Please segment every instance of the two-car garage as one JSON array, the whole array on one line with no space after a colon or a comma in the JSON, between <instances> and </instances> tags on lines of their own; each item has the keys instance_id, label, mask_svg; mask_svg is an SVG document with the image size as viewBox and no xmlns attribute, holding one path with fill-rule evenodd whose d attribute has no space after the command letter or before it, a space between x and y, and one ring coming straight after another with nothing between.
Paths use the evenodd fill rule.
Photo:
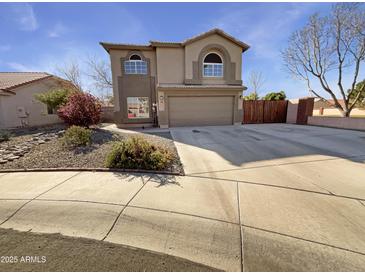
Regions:
<instances>
[{"instance_id":1,"label":"two-car garage","mask_svg":"<svg viewBox=\"0 0 365 274\"><path fill-rule=\"evenodd\" d=\"M208 126L241 124L242 120L242 101L241 97L243 88L242 86L216 85L207 85L203 86L193 85L166 85L157 87L158 101L158 123L160 127L165 128L169 127Z\"/></svg>"},{"instance_id":2,"label":"two-car garage","mask_svg":"<svg viewBox=\"0 0 365 274\"><path fill-rule=\"evenodd\" d=\"M234 96L172 96L168 97L169 121L169 127L190 126L197 126L220 125L233 125L233 120Z\"/></svg>"}]
</instances>

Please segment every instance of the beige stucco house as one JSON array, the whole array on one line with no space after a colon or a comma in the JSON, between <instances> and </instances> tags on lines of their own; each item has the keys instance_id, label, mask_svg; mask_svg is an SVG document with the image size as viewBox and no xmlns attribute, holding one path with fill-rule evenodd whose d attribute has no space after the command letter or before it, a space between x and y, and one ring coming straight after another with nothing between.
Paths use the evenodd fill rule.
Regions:
<instances>
[{"instance_id":1,"label":"beige stucco house","mask_svg":"<svg viewBox=\"0 0 365 274\"><path fill-rule=\"evenodd\" d=\"M313 112L313 116L325 116L342 117L341 113L338 109L334 107L335 102L331 99L327 99L326 101L320 98L316 98L314 104ZM357 107L353 108L350 114L350 117L365 117L365 109L363 108L355 108ZM345 107L345 103L342 99L338 99L339 104L344 108Z\"/></svg>"},{"instance_id":2,"label":"beige stucco house","mask_svg":"<svg viewBox=\"0 0 365 274\"><path fill-rule=\"evenodd\" d=\"M240 124L242 120L242 104L240 96L245 88L242 83L242 53L247 50L249 46L219 29L214 29L207 32L181 42L170 42L152 41L147 45L118 44L101 42L101 44L110 55L113 83L115 121L120 126L148 126L157 125L163 128L179 126L220 125Z\"/></svg>"},{"instance_id":3,"label":"beige stucco house","mask_svg":"<svg viewBox=\"0 0 365 274\"><path fill-rule=\"evenodd\" d=\"M46 73L36 72L0 72L0 128L10 128L45 125L57 123L61 122L56 113L53 113L52 110L47 109L46 105L36 100L34 96L37 93L41 93L57 87L68 85L72 85L70 82Z\"/></svg>"}]
</instances>

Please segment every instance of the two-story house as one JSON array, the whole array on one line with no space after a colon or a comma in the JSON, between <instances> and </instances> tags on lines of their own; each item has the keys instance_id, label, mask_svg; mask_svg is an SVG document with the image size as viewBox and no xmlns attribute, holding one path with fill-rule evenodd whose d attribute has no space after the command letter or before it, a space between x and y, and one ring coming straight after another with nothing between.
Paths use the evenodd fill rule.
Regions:
<instances>
[{"instance_id":1,"label":"two-story house","mask_svg":"<svg viewBox=\"0 0 365 274\"><path fill-rule=\"evenodd\" d=\"M241 78L242 70L242 53L248 49L248 45L238 40L219 29L213 29L202 34L181 42L170 42L152 41L147 45L100 43L109 54L111 62L113 85L115 122L119 127L137 126L139 127L157 125L163 128L181 126L223 125L240 124L242 120L242 107L241 96L244 89Z\"/></svg>"}]
</instances>

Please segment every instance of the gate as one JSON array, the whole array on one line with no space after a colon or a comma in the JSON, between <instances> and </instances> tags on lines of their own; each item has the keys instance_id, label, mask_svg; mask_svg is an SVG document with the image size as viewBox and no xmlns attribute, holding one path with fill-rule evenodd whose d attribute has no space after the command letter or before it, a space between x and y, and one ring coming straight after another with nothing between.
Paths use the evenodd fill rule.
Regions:
<instances>
[{"instance_id":1,"label":"gate","mask_svg":"<svg viewBox=\"0 0 365 274\"><path fill-rule=\"evenodd\" d=\"M314 102L314 98L306 98L302 99L299 99L297 114L297 117L296 124L306 125L307 124L308 116L311 116L313 112Z\"/></svg>"},{"instance_id":2,"label":"gate","mask_svg":"<svg viewBox=\"0 0 365 274\"><path fill-rule=\"evenodd\" d=\"M251 100L249 101L243 101L243 123L263 123L264 115L264 101L262 100Z\"/></svg>"},{"instance_id":3,"label":"gate","mask_svg":"<svg viewBox=\"0 0 365 274\"><path fill-rule=\"evenodd\" d=\"M243 122L244 124L275 123L286 123L287 107L288 102L285 100L278 101L260 100L244 100L243 103Z\"/></svg>"}]
</instances>

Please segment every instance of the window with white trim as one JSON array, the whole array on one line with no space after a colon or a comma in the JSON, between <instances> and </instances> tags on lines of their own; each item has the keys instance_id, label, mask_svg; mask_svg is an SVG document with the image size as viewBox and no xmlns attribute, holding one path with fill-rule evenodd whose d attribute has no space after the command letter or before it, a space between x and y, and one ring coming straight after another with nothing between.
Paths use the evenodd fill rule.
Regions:
<instances>
[{"instance_id":1,"label":"window with white trim","mask_svg":"<svg viewBox=\"0 0 365 274\"><path fill-rule=\"evenodd\" d=\"M147 62L143 61L139 55L135 54L134 54L130 56L129 60L125 61L124 62L124 70L125 74L147 74Z\"/></svg>"},{"instance_id":2,"label":"window with white trim","mask_svg":"<svg viewBox=\"0 0 365 274\"><path fill-rule=\"evenodd\" d=\"M127 97L127 101L128 117L129 119L148 118L149 118L149 98L147 97Z\"/></svg>"},{"instance_id":3,"label":"window with white trim","mask_svg":"<svg viewBox=\"0 0 365 274\"><path fill-rule=\"evenodd\" d=\"M223 77L223 63L221 58L218 54L214 53L207 54L203 61L203 76L206 77Z\"/></svg>"}]
</instances>

